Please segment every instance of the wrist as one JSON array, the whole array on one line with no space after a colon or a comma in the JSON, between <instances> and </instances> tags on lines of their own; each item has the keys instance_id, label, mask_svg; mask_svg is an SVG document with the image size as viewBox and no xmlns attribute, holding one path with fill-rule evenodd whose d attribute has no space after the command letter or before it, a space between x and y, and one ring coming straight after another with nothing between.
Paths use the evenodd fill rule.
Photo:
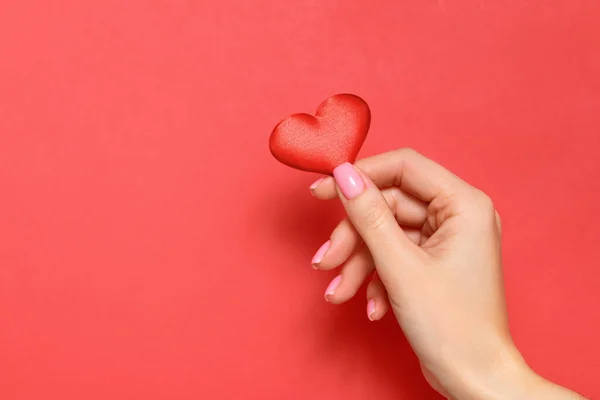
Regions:
<instances>
[{"instance_id":1,"label":"wrist","mask_svg":"<svg viewBox=\"0 0 600 400\"><path fill-rule=\"evenodd\" d=\"M527 364L516 348L512 346L500 355L489 369L484 368L464 376L461 392L454 395L450 399L459 400L526 400L539 399L550 400L554 399L559 400L571 399L576 400L585 400L584 397L570 390L546 380L533 371Z\"/></svg>"},{"instance_id":2,"label":"wrist","mask_svg":"<svg viewBox=\"0 0 600 400\"><path fill-rule=\"evenodd\" d=\"M545 381L540 377L528 366L518 350L513 346L509 346L498 352L492 361L483 366L464 372L460 379L457 391L451 397L456 400L506 400L531 399L536 398L535 393L539 392Z\"/></svg>"}]
</instances>

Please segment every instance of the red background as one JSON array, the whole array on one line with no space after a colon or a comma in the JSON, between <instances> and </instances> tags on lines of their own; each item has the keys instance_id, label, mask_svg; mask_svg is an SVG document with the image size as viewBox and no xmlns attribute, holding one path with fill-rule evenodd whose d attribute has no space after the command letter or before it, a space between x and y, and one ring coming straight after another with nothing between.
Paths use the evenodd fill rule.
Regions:
<instances>
[{"instance_id":1,"label":"red background","mask_svg":"<svg viewBox=\"0 0 600 400\"><path fill-rule=\"evenodd\" d=\"M334 308L321 297L332 275L313 271L309 261L342 215L338 204L314 201L307 189L316 176L283 167L269 155L268 134L280 118L294 112L312 112L322 99L339 92L354 92L369 101L374 119L362 156L405 146L415 147L492 195L503 218L507 294L514 337L530 364L543 375L591 396L600 396L600 269L598 263L600 116L600 3L591 0L517 1L452 0L362 1L70 1L2 1L0 16L0 399L31 399L438 399L420 376L418 364L391 318L377 324L366 321L364 292L348 304Z\"/></svg>"}]
</instances>

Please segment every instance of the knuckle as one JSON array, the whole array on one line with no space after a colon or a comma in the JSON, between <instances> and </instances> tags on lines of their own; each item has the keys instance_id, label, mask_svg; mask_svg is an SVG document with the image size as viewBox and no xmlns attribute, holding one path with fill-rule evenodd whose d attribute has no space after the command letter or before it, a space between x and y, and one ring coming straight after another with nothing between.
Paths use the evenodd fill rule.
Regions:
<instances>
[{"instance_id":1,"label":"knuckle","mask_svg":"<svg viewBox=\"0 0 600 400\"><path fill-rule=\"evenodd\" d=\"M480 190L475 188L472 194L469 208L470 212L469 213L471 221L482 229L486 230L496 225L496 212L493 201L487 194Z\"/></svg>"},{"instance_id":2,"label":"knuckle","mask_svg":"<svg viewBox=\"0 0 600 400\"><path fill-rule=\"evenodd\" d=\"M399 188L395 187L391 187L393 188L387 188L382 190L381 192L389 208L393 210L397 206L398 202L398 200L402 194Z\"/></svg>"},{"instance_id":3,"label":"knuckle","mask_svg":"<svg viewBox=\"0 0 600 400\"><path fill-rule=\"evenodd\" d=\"M495 211L494 205L492 199L484 192L478 189L475 189L475 198L478 205L481 209L489 212L490 210L491 212Z\"/></svg>"},{"instance_id":4,"label":"knuckle","mask_svg":"<svg viewBox=\"0 0 600 400\"><path fill-rule=\"evenodd\" d=\"M385 225L389 211L388 205L378 201L373 201L365 204L365 211L361 217L362 223L368 230L375 231L381 229Z\"/></svg>"},{"instance_id":5,"label":"knuckle","mask_svg":"<svg viewBox=\"0 0 600 400\"><path fill-rule=\"evenodd\" d=\"M419 154L415 149L408 147L404 147L396 150L396 152L400 157L405 158L413 156Z\"/></svg>"}]
</instances>

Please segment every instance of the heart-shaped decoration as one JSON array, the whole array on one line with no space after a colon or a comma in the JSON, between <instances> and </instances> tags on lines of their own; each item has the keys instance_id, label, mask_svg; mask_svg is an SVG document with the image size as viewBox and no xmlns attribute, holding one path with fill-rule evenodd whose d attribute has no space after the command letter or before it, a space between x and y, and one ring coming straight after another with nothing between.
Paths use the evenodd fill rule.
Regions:
<instances>
[{"instance_id":1,"label":"heart-shaped decoration","mask_svg":"<svg viewBox=\"0 0 600 400\"><path fill-rule=\"evenodd\" d=\"M269 143L271 152L276 159L289 166L301 170L331 175L336 167L346 162L354 162L363 143L366 138L370 124L370 111L366 102L359 97L351 94L339 94L329 98L318 106L315 116L308 114L295 114L288 117L279 122L271 134Z\"/></svg>"}]
</instances>

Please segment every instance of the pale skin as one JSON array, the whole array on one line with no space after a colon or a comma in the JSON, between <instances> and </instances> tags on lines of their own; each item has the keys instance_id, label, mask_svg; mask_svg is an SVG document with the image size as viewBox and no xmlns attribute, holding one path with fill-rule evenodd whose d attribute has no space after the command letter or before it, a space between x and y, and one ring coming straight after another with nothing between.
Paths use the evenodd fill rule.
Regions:
<instances>
[{"instance_id":1,"label":"pale skin","mask_svg":"<svg viewBox=\"0 0 600 400\"><path fill-rule=\"evenodd\" d=\"M501 219L489 197L431 160L410 149L401 149L339 166L334 172L334 176L321 179L311 186L312 195L324 200L339 198L349 216L335 228L328 242L313 257L313 267L320 270L331 270L341 266L340 274L327 289L325 299L334 304L341 304L353 297L361 285L367 281L367 314L370 320L377 321L391 310L420 361L424 376L433 388L448 399L460 400L533 399L585 399L581 395L543 379L529 367L514 344L508 326L503 284L501 249Z\"/></svg>"}]
</instances>

